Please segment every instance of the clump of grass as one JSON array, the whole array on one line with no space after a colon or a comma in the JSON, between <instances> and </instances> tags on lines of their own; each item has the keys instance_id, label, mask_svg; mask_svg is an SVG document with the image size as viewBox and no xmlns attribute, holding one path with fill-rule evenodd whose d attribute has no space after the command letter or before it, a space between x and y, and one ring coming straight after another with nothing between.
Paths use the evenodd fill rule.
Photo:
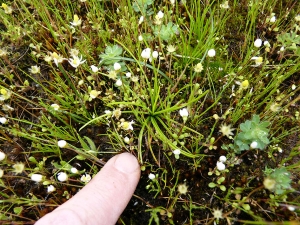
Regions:
<instances>
[{"instance_id":1,"label":"clump of grass","mask_svg":"<svg viewBox=\"0 0 300 225\"><path fill-rule=\"evenodd\" d=\"M167 223L172 224L189 223L224 224L237 222L248 224L267 224L273 221L299 221L298 171L299 143L299 46L300 6L292 1L215 1L211 2L191 1L154 1L150 0L120 1L27 1L15 0L2 4L0 11L1 21L0 60L1 64L0 103L1 146L0 150L1 220L8 222L33 222L70 198L96 174L111 156L126 151L136 155L141 165L142 176L135 195L120 219L125 225L132 221L138 224ZM132 204L137 201L142 201L138 208ZM142 217L131 211L144 212Z\"/></svg>"}]
</instances>

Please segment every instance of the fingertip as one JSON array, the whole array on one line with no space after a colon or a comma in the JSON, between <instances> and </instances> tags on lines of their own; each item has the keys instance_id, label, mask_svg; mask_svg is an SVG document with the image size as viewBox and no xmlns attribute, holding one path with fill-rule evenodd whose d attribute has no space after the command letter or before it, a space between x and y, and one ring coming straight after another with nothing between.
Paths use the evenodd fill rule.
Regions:
<instances>
[{"instance_id":1,"label":"fingertip","mask_svg":"<svg viewBox=\"0 0 300 225\"><path fill-rule=\"evenodd\" d=\"M130 174L137 171L137 170L140 171L140 167L138 162L136 158L131 154L127 153L123 153L117 156L116 157L114 164L114 167L119 171L125 173Z\"/></svg>"}]
</instances>

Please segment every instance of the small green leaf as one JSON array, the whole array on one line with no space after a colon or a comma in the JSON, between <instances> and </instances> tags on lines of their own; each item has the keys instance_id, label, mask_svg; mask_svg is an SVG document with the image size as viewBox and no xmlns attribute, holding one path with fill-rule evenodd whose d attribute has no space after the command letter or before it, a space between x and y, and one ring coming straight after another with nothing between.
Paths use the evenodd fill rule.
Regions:
<instances>
[{"instance_id":1,"label":"small green leaf","mask_svg":"<svg viewBox=\"0 0 300 225\"><path fill-rule=\"evenodd\" d=\"M251 209L249 204L242 204L242 206L245 210L249 211Z\"/></svg>"},{"instance_id":2,"label":"small green leaf","mask_svg":"<svg viewBox=\"0 0 300 225\"><path fill-rule=\"evenodd\" d=\"M223 185L222 184L219 188L223 191L226 191L226 187Z\"/></svg>"},{"instance_id":3,"label":"small green leaf","mask_svg":"<svg viewBox=\"0 0 300 225\"><path fill-rule=\"evenodd\" d=\"M211 183L210 182L208 186L211 188L213 188L217 186L217 184L216 184L212 182Z\"/></svg>"}]
</instances>

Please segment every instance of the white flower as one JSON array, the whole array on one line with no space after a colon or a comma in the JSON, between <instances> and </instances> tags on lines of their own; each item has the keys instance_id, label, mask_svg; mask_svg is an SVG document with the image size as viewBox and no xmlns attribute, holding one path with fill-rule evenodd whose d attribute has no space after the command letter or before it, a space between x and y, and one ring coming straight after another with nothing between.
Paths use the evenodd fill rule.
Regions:
<instances>
[{"instance_id":1,"label":"white flower","mask_svg":"<svg viewBox=\"0 0 300 225\"><path fill-rule=\"evenodd\" d=\"M289 209L287 210L294 211L295 211L295 207L291 206L286 207Z\"/></svg>"},{"instance_id":2,"label":"white flower","mask_svg":"<svg viewBox=\"0 0 300 225\"><path fill-rule=\"evenodd\" d=\"M43 178L44 177L40 174L32 174L31 176L31 180L37 182L41 182Z\"/></svg>"},{"instance_id":3,"label":"white flower","mask_svg":"<svg viewBox=\"0 0 300 225\"><path fill-rule=\"evenodd\" d=\"M256 39L254 43L254 46L258 48L261 47L262 43L262 40L260 39Z\"/></svg>"},{"instance_id":4,"label":"white flower","mask_svg":"<svg viewBox=\"0 0 300 225\"><path fill-rule=\"evenodd\" d=\"M129 144L130 142L130 138L126 137L125 136L124 141L125 143Z\"/></svg>"},{"instance_id":5,"label":"white flower","mask_svg":"<svg viewBox=\"0 0 300 225\"><path fill-rule=\"evenodd\" d=\"M131 125L135 122L133 121L129 122L125 121L120 124L123 129L126 130L133 130L133 126Z\"/></svg>"},{"instance_id":6,"label":"white flower","mask_svg":"<svg viewBox=\"0 0 300 225\"><path fill-rule=\"evenodd\" d=\"M51 55L51 56L53 60L56 65L57 67L58 65L58 63L64 62L62 61L66 59L64 58L60 55L55 52L54 51Z\"/></svg>"},{"instance_id":7,"label":"white flower","mask_svg":"<svg viewBox=\"0 0 300 225\"><path fill-rule=\"evenodd\" d=\"M226 162L227 159L226 156L220 156L219 159L219 161L223 163Z\"/></svg>"},{"instance_id":8,"label":"white flower","mask_svg":"<svg viewBox=\"0 0 300 225\"><path fill-rule=\"evenodd\" d=\"M40 67L38 66L31 66L31 69L30 67L29 72L33 73L31 74L36 74L40 73Z\"/></svg>"},{"instance_id":9,"label":"white flower","mask_svg":"<svg viewBox=\"0 0 300 225\"><path fill-rule=\"evenodd\" d=\"M201 63L200 63L196 64L196 66L194 67L194 71L198 73L203 71L203 67Z\"/></svg>"},{"instance_id":10,"label":"white flower","mask_svg":"<svg viewBox=\"0 0 300 225\"><path fill-rule=\"evenodd\" d=\"M73 56L73 58L71 58L68 60L72 67L73 66L75 68L76 68L80 65L84 63L86 60L82 60L82 55L80 58L77 56Z\"/></svg>"},{"instance_id":11,"label":"white flower","mask_svg":"<svg viewBox=\"0 0 300 225\"><path fill-rule=\"evenodd\" d=\"M273 23L276 21L276 16L272 16L270 19L270 22Z\"/></svg>"},{"instance_id":12,"label":"white flower","mask_svg":"<svg viewBox=\"0 0 300 225\"><path fill-rule=\"evenodd\" d=\"M216 51L213 49L208 50L208 53L207 53L209 57L214 57L216 55Z\"/></svg>"},{"instance_id":13,"label":"white flower","mask_svg":"<svg viewBox=\"0 0 300 225\"><path fill-rule=\"evenodd\" d=\"M185 123L189 114L187 108L182 108L184 109L180 109L179 112L180 115L183 119L184 123Z\"/></svg>"},{"instance_id":14,"label":"white flower","mask_svg":"<svg viewBox=\"0 0 300 225\"><path fill-rule=\"evenodd\" d=\"M174 152L173 153L176 159L179 159L179 155L181 154L181 150L180 149L176 149L172 151Z\"/></svg>"},{"instance_id":15,"label":"white flower","mask_svg":"<svg viewBox=\"0 0 300 225\"><path fill-rule=\"evenodd\" d=\"M149 48L147 48L143 50L141 54L142 58L145 59L149 59L151 56L151 49Z\"/></svg>"},{"instance_id":16,"label":"white flower","mask_svg":"<svg viewBox=\"0 0 300 225\"><path fill-rule=\"evenodd\" d=\"M121 79L118 79L115 84L117 84L115 85L119 87L123 85L121 84L123 84Z\"/></svg>"},{"instance_id":17,"label":"white flower","mask_svg":"<svg viewBox=\"0 0 300 225\"><path fill-rule=\"evenodd\" d=\"M269 47L271 46L269 42L270 41L265 41L263 42L264 46Z\"/></svg>"},{"instance_id":18,"label":"white flower","mask_svg":"<svg viewBox=\"0 0 300 225\"><path fill-rule=\"evenodd\" d=\"M51 107L55 110L57 110L61 107L57 104L51 104Z\"/></svg>"},{"instance_id":19,"label":"white flower","mask_svg":"<svg viewBox=\"0 0 300 225\"><path fill-rule=\"evenodd\" d=\"M105 110L104 113L107 115L109 115L113 113L109 110Z\"/></svg>"},{"instance_id":20,"label":"white flower","mask_svg":"<svg viewBox=\"0 0 300 225\"><path fill-rule=\"evenodd\" d=\"M70 169L71 173L75 174L78 173L78 169L74 167L73 167Z\"/></svg>"},{"instance_id":21,"label":"white flower","mask_svg":"<svg viewBox=\"0 0 300 225\"><path fill-rule=\"evenodd\" d=\"M73 22L69 22L72 24L70 25L76 26L80 26L82 22L81 19L80 20L77 14L75 14L73 18Z\"/></svg>"},{"instance_id":22,"label":"white flower","mask_svg":"<svg viewBox=\"0 0 300 225\"><path fill-rule=\"evenodd\" d=\"M82 175L82 177L80 179L82 182L87 183L92 179L90 175L88 174L84 174L86 175Z\"/></svg>"},{"instance_id":23,"label":"white flower","mask_svg":"<svg viewBox=\"0 0 300 225\"><path fill-rule=\"evenodd\" d=\"M160 20L161 19L164 17L164 13L161 11L160 10L157 14L157 16Z\"/></svg>"},{"instance_id":24,"label":"white flower","mask_svg":"<svg viewBox=\"0 0 300 225\"><path fill-rule=\"evenodd\" d=\"M228 138L233 135L235 135L231 132L235 129L230 127L232 126L230 125L222 124L220 127L220 131L222 134L223 135L228 137Z\"/></svg>"},{"instance_id":25,"label":"white flower","mask_svg":"<svg viewBox=\"0 0 300 225\"><path fill-rule=\"evenodd\" d=\"M65 172L61 172L57 174L57 179L61 182L67 181L68 180L68 176Z\"/></svg>"},{"instance_id":26,"label":"white flower","mask_svg":"<svg viewBox=\"0 0 300 225\"><path fill-rule=\"evenodd\" d=\"M139 35L138 38L139 41L143 41L143 36L141 35Z\"/></svg>"},{"instance_id":27,"label":"white flower","mask_svg":"<svg viewBox=\"0 0 300 225\"><path fill-rule=\"evenodd\" d=\"M251 60L255 60L255 62L256 66L257 66L261 65L263 61L263 57L255 57L257 56L253 57L252 56Z\"/></svg>"},{"instance_id":28,"label":"white flower","mask_svg":"<svg viewBox=\"0 0 300 225\"><path fill-rule=\"evenodd\" d=\"M74 56L78 56L79 52L79 50L74 48L70 49L70 52L69 52L72 57Z\"/></svg>"},{"instance_id":29,"label":"white flower","mask_svg":"<svg viewBox=\"0 0 300 225\"><path fill-rule=\"evenodd\" d=\"M4 174L4 172L1 168L0 170L0 178L2 178Z\"/></svg>"},{"instance_id":30,"label":"white flower","mask_svg":"<svg viewBox=\"0 0 300 225\"><path fill-rule=\"evenodd\" d=\"M217 161L217 169L220 171L226 170L224 169L226 168L224 163L219 161Z\"/></svg>"},{"instance_id":31,"label":"white flower","mask_svg":"<svg viewBox=\"0 0 300 225\"><path fill-rule=\"evenodd\" d=\"M176 51L176 47L173 45L168 45L167 47L167 51L170 53L172 53Z\"/></svg>"},{"instance_id":32,"label":"white flower","mask_svg":"<svg viewBox=\"0 0 300 225\"><path fill-rule=\"evenodd\" d=\"M114 70L117 71L121 69L121 65L117 62L115 63L114 64Z\"/></svg>"},{"instance_id":33,"label":"white flower","mask_svg":"<svg viewBox=\"0 0 300 225\"><path fill-rule=\"evenodd\" d=\"M140 25L144 20L144 16L141 16L138 23Z\"/></svg>"},{"instance_id":34,"label":"white flower","mask_svg":"<svg viewBox=\"0 0 300 225\"><path fill-rule=\"evenodd\" d=\"M47 188L47 192L50 193L55 191L56 189L53 185L49 185Z\"/></svg>"},{"instance_id":35,"label":"white flower","mask_svg":"<svg viewBox=\"0 0 300 225\"><path fill-rule=\"evenodd\" d=\"M128 72L125 74L127 78L130 78L131 77L131 73L129 72Z\"/></svg>"},{"instance_id":36,"label":"white flower","mask_svg":"<svg viewBox=\"0 0 300 225\"><path fill-rule=\"evenodd\" d=\"M156 59L156 57L157 59L159 55L158 51L153 51L152 53L152 57Z\"/></svg>"},{"instance_id":37,"label":"white flower","mask_svg":"<svg viewBox=\"0 0 300 225\"><path fill-rule=\"evenodd\" d=\"M220 4L220 8L226 9L230 8L229 7L228 1L226 1L222 4Z\"/></svg>"},{"instance_id":38,"label":"white flower","mask_svg":"<svg viewBox=\"0 0 300 225\"><path fill-rule=\"evenodd\" d=\"M0 123L2 124L6 124L7 123L7 119L4 117L0 117Z\"/></svg>"},{"instance_id":39,"label":"white flower","mask_svg":"<svg viewBox=\"0 0 300 225\"><path fill-rule=\"evenodd\" d=\"M148 176L149 179L151 180L155 179L155 175L152 173L151 172Z\"/></svg>"},{"instance_id":40,"label":"white flower","mask_svg":"<svg viewBox=\"0 0 300 225\"><path fill-rule=\"evenodd\" d=\"M255 141L253 141L250 145L251 148L254 149L257 147L258 143Z\"/></svg>"},{"instance_id":41,"label":"white flower","mask_svg":"<svg viewBox=\"0 0 300 225\"><path fill-rule=\"evenodd\" d=\"M6 154L0 151L0 161L2 161L6 158Z\"/></svg>"},{"instance_id":42,"label":"white flower","mask_svg":"<svg viewBox=\"0 0 300 225\"><path fill-rule=\"evenodd\" d=\"M170 2L173 6L175 4L175 0L170 0Z\"/></svg>"},{"instance_id":43,"label":"white flower","mask_svg":"<svg viewBox=\"0 0 300 225\"><path fill-rule=\"evenodd\" d=\"M67 146L67 142L64 140L59 140L57 143L57 145L61 148L63 148Z\"/></svg>"},{"instance_id":44,"label":"white flower","mask_svg":"<svg viewBox=\"0 0 300 225\"><path fill-rule=\"evenodd\" d=\"M97 97L100 93L100 91L92 90L90 92L90 98L94 99L97 98Z\"/></svg>"},{"instance_id":45,"label":"white flower","mask_svg":"<svg viewBox=\"0 0 300 225\"><path fill-rule=\"evenodd\" d=\"M97 73L99 69L99 68L93 65L92 64L91 68L94 73Z\"/></svg>"},{"instance_id":46,"label":"white flower","mask_svg":"<svg viewBox=\"0 0 300 225\"><path fill-rule=\"evenodd\" d=\"M212 212L215 219L218 220L223 218L222 212L222 208L221 210L219 209L213 209L213 212Z\"/></svg>"}]
</instances>

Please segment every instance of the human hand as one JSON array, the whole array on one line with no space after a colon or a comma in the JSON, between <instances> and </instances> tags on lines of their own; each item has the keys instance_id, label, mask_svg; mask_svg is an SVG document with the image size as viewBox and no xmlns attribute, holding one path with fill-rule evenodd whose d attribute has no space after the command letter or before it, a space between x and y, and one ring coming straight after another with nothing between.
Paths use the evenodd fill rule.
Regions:
<instances>
[{"instance_id":1,"label":"human hand","mask_svg":"<svg viewBox=\"0 0 300 225\"><path fill-rule=\"evenodd\" d=\"M58 225L81 225L85 224L98 225L114 225L127 205L134 192L140 177L140 167L136 158L132 155L128 153L123 153L110 159L96 176L81 190L73 197L53 211L36 222L36 225L49 225L53 224Z\"/></svg>"}]
</instances>

